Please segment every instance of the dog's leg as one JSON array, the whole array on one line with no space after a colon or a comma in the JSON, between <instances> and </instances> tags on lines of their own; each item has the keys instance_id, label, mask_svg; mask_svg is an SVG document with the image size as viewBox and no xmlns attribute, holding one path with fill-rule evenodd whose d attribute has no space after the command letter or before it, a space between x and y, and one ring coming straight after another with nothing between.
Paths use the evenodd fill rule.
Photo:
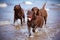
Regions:
<instances>
[{"instance_id":1,"label":"dog's leg","mask_svg":"<svg viewBox=\"0 0 60 40\"><path fill-rule=\"evenodd\" d=\"M32 31L35 33L35 29L34 27Z\"/></svg>"},{"instance_id":2,"label":"dog's leg","mask_svg":"<svg viewBox=\"0 0 60 40\"><path fill-rule=\"evenodd\" d=\"M22 17L21 19L21 27L22 25Z\"/></svg>"},{"instance_id":3,"label":"dog's leg","mask_svg":"<svg viewBox=\"0 0 60 40\"><path fill-rule=\"evenodd\" d=\"M15 17L14 20L14 24L16 20L16 19Z\"/></svg>"},{"instance_id":4,"label":"dog's leg","mask_svg":"<svg viewBox=\"0 0 60 40\"><path fill-rule=\"evenodd\" d=\"M47 18L45 18L45 25L47 22Z\"/></svg>"},{"instance_id":5,"label":"dog's leg","mask_svg":"<svg viewBox=\"0 0 60 40\"><path fill-rule=\"evenodd\" d=\"M25 16L23 16L23 21L25 24Z\"/></svg>"},{"instance_id":6,"label":"dog's leg","mask_svg":"<svg viewBox=\"0 0 60 40\"><path fill-rule=\"evenodd\" d=\"M44 17L45 23L46 24L47 19L48 18Z\"/></svg>"},{"instance_id":7,"label":"dog's leg","mask_svg":"<svg viewBox=\"0 0 60 40\"><path fill-rule=\"evenodd\" d=\"M38 26L35 26L32 31L35 33L35 31L37 27Z\"/></svg>"},{"instance_id":8,"label":"dog's leg","mask_svg":"<svg viewBox=\"0 0 60 40\"><path fill-rule=\"evenodd\" d=\"M17 19L18 19L16 15L14 15L14 24Z\"/></svg>"},{"instance_id":9,"label":"dog's leg","mask_svg":"<svg viewBox=\"0 0 60 40\"><path fill-rule=\"evenodd\" d=\"M29 36L31 36L30 29L31 31L31 27L29 26L28 26L28 30Z\"/></svg>"}]
</instances>

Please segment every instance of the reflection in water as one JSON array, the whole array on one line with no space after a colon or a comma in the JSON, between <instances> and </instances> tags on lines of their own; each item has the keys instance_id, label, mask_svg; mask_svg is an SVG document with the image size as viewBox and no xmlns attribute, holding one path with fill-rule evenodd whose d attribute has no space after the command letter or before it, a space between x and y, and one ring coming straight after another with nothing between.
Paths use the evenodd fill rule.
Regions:
<instances>
[{"instance_id":1,"label":"reflection in water","mask_svg":"<svg viewBox=\"0 0 60 40\"><path fill-rule=\"evenodd\" d=\"M7 26L0 26L0 33L1 31L0 36L1 34L0 39L3 40L52 40L58 32L59 32L60 28L59 28L55 26L55 25L52 26L48 25L47 26L43 26L45 27L39 32L37 32L33 34L32 33L33 37L28 37L28 33L26 25L20 26L20 29L16 29L15 26L9 25L5 25ZM56 38L59 37L58 35ZM52 25L52 24L51 23L51 25ZM56 27L54 27L53 26L54 26Z\"/></svg>"}]
</instances>

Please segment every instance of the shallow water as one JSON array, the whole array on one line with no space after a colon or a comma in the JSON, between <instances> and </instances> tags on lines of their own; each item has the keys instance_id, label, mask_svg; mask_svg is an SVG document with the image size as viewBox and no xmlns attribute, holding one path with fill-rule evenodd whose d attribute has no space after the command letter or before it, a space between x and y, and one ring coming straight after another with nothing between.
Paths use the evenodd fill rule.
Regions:
<instances>
[{"instance_id":1,"label":"shallow water","mask_svg":"<svg viewBox=\"0 0 60 40\"><path fill-rule=\"evenodd\" d=\"M41 31L34 33L34 34L32 33L32 37L29 38L28 36L27 24L25 22L23 26L20 25L20 22L17 22L15 26L13 25L13 19L14 19L14 11L13 11L13 8L15 4L19 4L20 2L24 2L19 0L16 2L16 0L13 3L12 0L10 2L6 0L6 1L3 0L1 2L11 3L10 4L8 4L8 6L6 8L0 8L0 40L60 40L60 9L59 9L60 7L59 6L52 6L52 5L50 5L50 4L58 4L59 2L58 1L48 1L48 3L47 3L47 7L49 10L46 11L48 12L48 19L47 19L47 23L46 26L44 25L44 28L43 27ZM25 10L27 10L27 9L31 9L33 6L41 7L42 3L46 1L35 1L35 2L31 0L32 2L34 2L33 6L32 5L31 6L25 5L24 4L21 4L22 8L24 8ZM37 4L41 2L41 4ZM34 5L35 3L36 5ZM48 6L49 4L50 6ZM40 5L38 6L38 5ZM26 15L26 13L25 14ZM27 17L25 16L25 17ZM27 21L27 20L25 19ZM16 3L15 3L16 2ZM26 6L27 6L27 7ZM27 11L26 11L27 12Z\"/></svg>"}]
</instances>

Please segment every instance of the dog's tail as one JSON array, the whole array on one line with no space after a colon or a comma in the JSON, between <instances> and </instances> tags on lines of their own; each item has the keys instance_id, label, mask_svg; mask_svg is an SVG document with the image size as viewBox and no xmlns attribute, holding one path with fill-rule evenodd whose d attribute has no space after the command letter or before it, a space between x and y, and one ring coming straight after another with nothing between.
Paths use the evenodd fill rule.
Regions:
<instances>
[{"instance_id":1,"label":"dog's tail","mask_svg":"<svg viewBox=\"0 0 60 40\"><path fill-rule=\"evenodd\" d=\"M42 9L45 9L46 5L46 2L45 2L42 7Z\"/></svg>"}]
</instances>

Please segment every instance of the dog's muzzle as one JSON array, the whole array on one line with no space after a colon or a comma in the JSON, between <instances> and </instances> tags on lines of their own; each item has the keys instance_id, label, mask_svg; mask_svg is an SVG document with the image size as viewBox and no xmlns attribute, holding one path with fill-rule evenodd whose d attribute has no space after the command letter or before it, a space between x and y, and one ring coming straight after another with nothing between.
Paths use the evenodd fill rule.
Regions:
<instances>
[{"instance_id":1,"label":"dog's muzzle","mask_svg":"<svg viewBox=\"0 0 60 40\"><path fill-rule=\"evenodd\" d=\"M30 22L32 18L29 17L28 19Z\"/></svg>"}]
</instances>

